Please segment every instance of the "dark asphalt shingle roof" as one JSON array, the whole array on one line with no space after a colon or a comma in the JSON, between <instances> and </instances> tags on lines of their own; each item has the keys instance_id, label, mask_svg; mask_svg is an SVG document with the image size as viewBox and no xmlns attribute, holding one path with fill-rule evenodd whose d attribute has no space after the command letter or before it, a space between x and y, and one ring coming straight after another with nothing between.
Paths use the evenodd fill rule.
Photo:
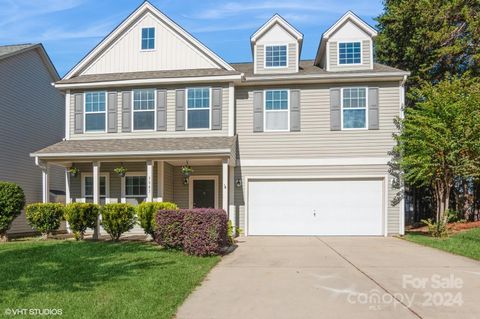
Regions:
<instances>
[{"instance_id":1,"label":"dark asphalt shingle roof","mask_svg":"<svg viewBox=\"0 0 480 319\"><path fill-rule=\"evenodd\" d=\"M51 154L77 154L79 155L91 153L122 153L143 152L147 153L158 152L166 152L164 153L179 151L195 153L201 153L202 151L223 150L231 150L235 145L236 137L218 136L220 137L185 137L163 138L140 138L122 139L70 140L62 141L35 152L34 155Z\"/></svg>"}]
</instances>

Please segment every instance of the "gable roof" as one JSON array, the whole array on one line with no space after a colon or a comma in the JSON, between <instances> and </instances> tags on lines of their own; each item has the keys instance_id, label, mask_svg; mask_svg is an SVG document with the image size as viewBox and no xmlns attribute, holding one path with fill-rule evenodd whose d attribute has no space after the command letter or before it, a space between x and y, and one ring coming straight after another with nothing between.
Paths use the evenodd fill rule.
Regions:
<instances>
[{"instance_id":1,"label":"gable roof","mask_svg":"<svg viewBox=\"0 0 480 319\"><path fill-rule=\"evenodd\" d=\"M373 38L377 36L377 31L371 26L351 11L348 11L328 29L323 33L319 45L314 63L315 65L319 64L324 51L325 51L326 41L340 28L346 23L350 21L368 35Z\"/></svg>"},{"instance_id":2,"label":"gable roof","mask_svg":"<svg viewBox=\"0 0 480 319\"><path fill-rule=\"evenodd\" d=\"M60 77L56 69L46 51L41 43L35 44L28 43L24 44L6 45L0 46L0 63L4 59L16 55L18 55L31 50L36 50L45 65L51 76L53 81L59 81Z\"/></svg>"},{"instance_id":3,"label":"gable roof","mask_svg":"<svg viewBox=\"0 0 480 319\"><path fill-rule=\"evenodd\" d=\"M194 46L196 50L203 54L221 68L232 71L234 70L230 65L184 29L168 17L148 1L144 1L138 8L125 19L111 32L96 46L76 65L67 73L63 79L69 79L76 76L95 60L103 50L107 48L125 31L139 18L149 12Z\"/></svg>"},{"instance_id":4,"label":"gable roof","mask_svg":"<svg viewBox=\"0 0 480 319\"><path fill-rule=\"evenodd\" d=\"M281 26L296 39L301 42L303 39L303 34L296 29L290 24L282 17L278 14L274 14L271 18L256 31L251 37L251 42L255 42L276 24L278 24Z\"/></svg>"}]
</instances>

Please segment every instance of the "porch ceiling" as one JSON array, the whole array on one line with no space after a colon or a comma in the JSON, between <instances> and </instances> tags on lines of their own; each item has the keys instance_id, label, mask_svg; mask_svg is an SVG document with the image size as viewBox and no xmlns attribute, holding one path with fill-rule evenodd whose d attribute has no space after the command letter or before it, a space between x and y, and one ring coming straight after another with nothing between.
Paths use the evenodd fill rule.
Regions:
<instances>
[{"instance_id":1,"label":"porch ceiling","mask_svg":"<svg viewBox=\"0 0 480 319\"><path fill-rule=\"evenodd\" d=\"M163 156L167 157L171 156L175 157L182 156L217 156L229 157L236 144L236 136L231 137L214 137L148 138L112 139L80 140L66 140L52 145L31 154L32 157L37 157L40 159L64 159L87 158L144 157L156 157Z\"/></svg>"}]
</instances>

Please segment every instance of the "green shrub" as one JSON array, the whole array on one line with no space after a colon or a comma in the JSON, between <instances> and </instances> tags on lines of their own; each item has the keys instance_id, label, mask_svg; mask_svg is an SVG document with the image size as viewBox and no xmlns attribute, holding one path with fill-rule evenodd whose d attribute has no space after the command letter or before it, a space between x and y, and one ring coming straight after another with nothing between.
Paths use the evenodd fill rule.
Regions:
<instances>
[{"instance_id":1,"label":"green shrub","mask_svg":"<svg viewBox=\"0 0 480 319\"><path fill-rule=\"evenodd\" d=\"M43 237L45 238L51 233L59 228L61 222L64 215L64 206L59 203L35 203L27 206L26 211L26 218L31 227L38 231L42 233Z\"/></svg>"},{"instance_id":2,"label":"green shrub","mask_svg":"<svg viewBox=\"0 0 480 319\"><path fill-rule=\"evenodd\" d=\"M84 238L85 231L89 228L95 229L100 208L98 205L90 203L70 203L65 208L65 220L69 223L70 227L74 234L75 239L79 240Z\"/></svg>"},{"instance_id":3,"label":"green shrub","mask_svg":"<svg viewBox=\"0 0 480 319\"><path fill-rule=\"evenodd\" d=\"M144 202L136 207L137 212L137 216L141 227L144 229L145 233L151 235L153 239L155 235L156 225L155 218L158 211L161 210L177 210L178 208L176 204L169 202Z\"/></svg>"},{"instance_id":4,"label":"green shrub","mask_svg":"<svg viewBox=\"0 0 480 319\"><path fill-rule=\"evenodd\" d=\"M6 237L6 233L10 227L13 221L21 212L25 204L25 196L23 190L17 185L13 183L7 182L0 182L0 241L4 241Z\"/></svg>"},{"instance_id":5,"label":"green shrub","mask_svg":"<svg viewBox=\"0 0 480 319\"><path fill-rule=\"evenodd\" d=\"M433 237L444 238L448 237L448 232L447 223L441 221L437 222L433 222L431 218L424 220L420 220L427 226L429 234Z\"/></svg>"},{"instance_id":6,"label":"green shrub","mask_svg":"<svg viewBox=\"0 0 480 319\"><path fill-rule=\"evenodd\" d=\"M132 229L136 223L135 208L133 205L126 203L119 203L115 204L110 204L104 205L101 210L102 216L102 221L101 223L103 227L113 240L118 241L122 234Z\"/></svg>"}]
</instances>

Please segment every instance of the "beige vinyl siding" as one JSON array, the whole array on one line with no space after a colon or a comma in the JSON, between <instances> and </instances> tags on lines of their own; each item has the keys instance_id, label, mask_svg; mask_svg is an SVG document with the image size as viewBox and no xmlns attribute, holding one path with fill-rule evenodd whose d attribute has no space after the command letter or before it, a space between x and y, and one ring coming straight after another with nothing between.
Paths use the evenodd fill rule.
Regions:
<instances>
[{"instance_id":1,"label":"beige vinyl siding","mask_svg":"<svg viewBox=\"0 0 480 319\"><path fill-rule=\"evenodd\" d=\"M70 139L77 139L113 138L148 137L175 137L212 136L224 136L228 135L228 121L229 93L228 84L219 84L211 83L198 85L200 84L191 85L187 84L179 86L163 86L155 87L155 89L167 89L167 131L147 131L122 133L122 92L145 87L137 87L121 88L117 90L105 89L106 92L117 92L117 133L91 133L75 134L74 125L74 106L74 93L83 93L83 91L72 91L70 98ZM188 88L191 87L222 87L222 130L195 130L175 131L175 90Z\"/></svg>"},{"instance_id":2,"label":"beige vinyl siding","mask_svg":"<svg viewBox=\"0 0 480 319\"><path fill-rule=\"evenodd\" d=\"M372 56L371 47L371 41L367 40L362 41L362 65L338 65L338 42L328 42L329 50L328 55L329 53L329 71L350 71L355 70L370 69L374 66L371 65L371 54Z\"/></svg>"},{"instance_id":3,"label":"beige vinyl siding","mask_svg":"<svg viewBox=\"0 0 480 319\"><path fill-rule=\"evenodd\" d=\"M399 115L399 82L365 83L335 85L313 84L299 86L290 84L287 89L301 89L301 101L300 105L301 128L300 132L253 132L253 92L261 88L255 87L236 88L236 102L237 128L239 152L241 160L250 159L291 159L349 157L386 157L394 144L391 133L396 130L393 121L395 117ZM334 87L346 87L349 86L370 86L379 88L379 130L362 130L330 131L330 97L329 88Z\"/></svg>"},{"instance_id":4,"label":"beige vinyl siding","mask_svg":"<svg viewBox=\"0 0 480 319\"><path fill-rule=\"evenodd\" d=\"M26 196L27 203L40 202L42 198L41 171L35 164L34 159L29 156L30 153L60 141L64 136L64 96L57 90L51 86L52 78L41 58L37 50L32 49L28 51L0 60L0 175L0 180L17 183L23 189ZM63 169L53 166L50 172L50 190L64 190L64 179ZM9 234L33 232L25 220L23 213L12 224Z\"/></svg>"},{"instance_id":5,"label":"beige vinyl siding","mask_svg":"<svg viewBox=\"0 0 480 319\"><path fill-rule=\"evenodd\" d=\"M189 185L184 185L180 166L174 166L173 169L173 192L174 202L181 208L189 208ZM218 176L218 186L217 190L218 194L218 208L222 208L222 168L219 164L218 166L192 166L193 172L192 176L206 175L211 176Z\"/></svg>"},{"instance_id":6,"label":"beige vinyl siding","mask_svg":"<svg viewBox=\"0 0 480 319\"><path fill-rule=\"evenodd\" d=\"M164 163L164 201L173 202L174 202L174 190L173 183L174 167L168 163Z\"/></svg>"},{"instance_id":7,"label":"beige vinyl siding","mask_svg":"<svg viewBox=\"0 0 480 319\"><path fill-rule=\"evenodd\" d=\"M275 166L267 167L244 166L235 168L235 179L242 179L242 187L235 187L235 207L239 211L238 220L240 228L245 229L246 220L245 219L245 208L247 199L246 188L246 177L253 177L259 178L264 177L303 177L307 178L318 177L329 177L333 176L337 177L346 176L344 177L353 176L366 175L375 176L384 176L388 174L388 169L387 165L352 165L348 166ZM392 189L390 179L388 182L388 213L387 226L388 234L398 234L400 225L399 206L392 206L391 202L397 191Z\"/></svg>"},{"instance_id":8,"label":"beige vinyl siding","mask_svg":"<svg viewBox=\"0 0 480 319\"><path fill-rule=\"evenodd\" d=\"M290 73L297 72L297 68L298 58L297 49L298 43L289 43L287 49L288 51L287 55L288 63L287 67L283 68L265 68L265 45L261 44L258 44L255 46L256 50L256 73L264 73L262 74L268 73L272 74L273 73ZM279 44L272 44L275 45L281 45Z\"/></svg>"}]
</instances>

